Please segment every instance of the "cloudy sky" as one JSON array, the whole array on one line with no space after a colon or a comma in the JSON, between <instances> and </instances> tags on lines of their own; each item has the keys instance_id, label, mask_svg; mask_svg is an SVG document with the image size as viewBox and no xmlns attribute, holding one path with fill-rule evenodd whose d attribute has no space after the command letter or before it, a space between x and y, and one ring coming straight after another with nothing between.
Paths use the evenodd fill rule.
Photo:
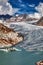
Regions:
<instances>
[{"instance_id":1,"label":"cloudy sky","mask_svg":"<svg viewBox=\"0 0 43 65\"><path fill-rule=\"evenodd\" d=\"M43 16L43 0L0 0L0 15L5 14L3 15L10 14L8 15L21 14L29 14L31 16L35 15L33 16L39 16L37 17Z\"/></svg>"}]
</instances>

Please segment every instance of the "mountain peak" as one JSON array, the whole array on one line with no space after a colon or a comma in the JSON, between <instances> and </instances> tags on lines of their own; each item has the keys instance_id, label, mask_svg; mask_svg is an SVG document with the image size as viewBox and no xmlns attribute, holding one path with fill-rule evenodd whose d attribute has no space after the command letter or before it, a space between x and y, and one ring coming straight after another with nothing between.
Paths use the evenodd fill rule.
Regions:
<instances>
[{"instance_id":1,"label":"mountain peak","mask_svg":"<svg viewBox=\"0 0 43 65\"><path fill-rule=\"evenodd\" d=\"M0 15L0 19L4 19L4 20L8 19L12 17L13 16L7 14L5 15Z\"/></svg>"}]
</instances>

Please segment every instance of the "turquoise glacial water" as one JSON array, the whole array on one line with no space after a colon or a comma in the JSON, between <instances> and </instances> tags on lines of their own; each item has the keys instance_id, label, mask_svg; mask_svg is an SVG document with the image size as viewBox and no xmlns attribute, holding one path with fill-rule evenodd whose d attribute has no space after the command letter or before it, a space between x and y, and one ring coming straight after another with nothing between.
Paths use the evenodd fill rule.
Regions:
<instances>
[{"instance_id":1,"label":"turquoise glacial water","mask_svg":"<svg viewBox=\"0 0 43 65\"><path fill-rule=\"evenodd\" d=\"M29 52L22 50L24 51L18 51L8 52L8 53L0 51L0 65L35 65L36 62L42 60L43 60L43 52Z\"/></svg>"},{"instance_id":2,"label":"turquoise glacial water","mask_svg":"<svg viewBox=\"0 0 43 65\"><path fill-rule=\"evenodd\" d=\"M24 36L24 41L17 45L21 48L22 48L22 51L18 51L8 52L8 53L0 51L0 65L35 65L36 62L42 60L43 60L43 29L39 29L39 27L37 30L37 26L31 26L33 25L30 26L29 24L19 25L21 24L17 25L14 25L14 30L23 34ZM20 23L21 23L21 22L20 21Z\"/></svg>"}]
</instances>

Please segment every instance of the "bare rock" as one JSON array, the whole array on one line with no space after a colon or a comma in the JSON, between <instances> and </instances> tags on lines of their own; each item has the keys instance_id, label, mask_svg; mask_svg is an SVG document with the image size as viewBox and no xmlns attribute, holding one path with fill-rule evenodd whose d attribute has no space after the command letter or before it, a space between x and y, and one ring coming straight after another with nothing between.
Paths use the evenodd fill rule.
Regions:
<instances>
[{"instance_id":1,"label":"bare rock","mask_svg":"<svg viewBox=\"0 0 43 65\"><path fill-rule=\"evenodd\" d=\"M36 24L36 25L41 26L43 26L43 17L41 17L41 18Z\"/></svg>"},{"instance_id":2,"label":"bare rock","mask_svg":"<svg viewBox=\"0 0 43 65\"><path fill-rule=\"evenodd\" d=\"M37 65L43 65L43 61L40 61L35 64Z\"/></svg>"},{"instance_id":3,"label":"bare rock","mask_svg":"<svg viewBox=\"0 0 43 65\"><path fill-rule=\"evenodd\" d=\"M14 30L9 28L5 26L1 23L0 24L0 47L5 47L15 45L22 41L23 41L23 35L20 33L15 32Z\"/></svg>"}]
</instances>

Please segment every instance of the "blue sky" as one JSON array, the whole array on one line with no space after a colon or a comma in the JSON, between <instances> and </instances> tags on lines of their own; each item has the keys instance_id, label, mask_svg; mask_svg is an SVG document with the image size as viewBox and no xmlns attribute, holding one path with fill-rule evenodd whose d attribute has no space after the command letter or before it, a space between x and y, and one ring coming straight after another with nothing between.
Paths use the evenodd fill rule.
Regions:
<instances>
[{"instance_id":1,"label":"blue sky","mask_svg":"<svg viewBox=\"0 0 43 65\"><path fill-rule=\"evenodd\" d=\"M0 15L4 15L9 14L9 15L22 14L29 14L29 16L34 17L32 16L37 17L40 18L38 17L43 16L43 0L0 0Z\"/></svg>"},{"instance_id":2,"label":"blue sky","mask_svg":"<svg viewBox=\"0 0 43 65\"><path fill-rule=\"evenodd\" d=\"M29 14L27 13L31 14L29 13L39 12L34 8L39 5L40 2L43 3L43 0L9 0L9 1L13 8L18 8L19 10L19 11L15 13L23 14L21 13L26 13Z\"/></svg>"}]
</instances>

